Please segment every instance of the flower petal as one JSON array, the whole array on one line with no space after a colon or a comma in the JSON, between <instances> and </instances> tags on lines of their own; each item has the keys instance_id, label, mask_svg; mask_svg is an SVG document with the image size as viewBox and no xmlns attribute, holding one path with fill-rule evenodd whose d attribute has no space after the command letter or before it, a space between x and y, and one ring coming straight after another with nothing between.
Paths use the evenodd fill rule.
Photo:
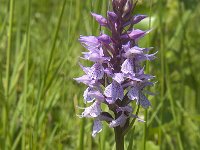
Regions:
<instances>
[{"instance_id":1,"label":"flower petal","mask_svg":"<svg viewBox=\"0 0 200 150\"><path fill-rule=\"evenodd\" d=\"M106 62L110 60L110 57L105 57L101 55L103 54L99 53L102 51L98 50L98 54L97 52L83 52L83 59L85 59L95 62L101 63Z\"/></svg>"},{"instance_id":2,"label":"flower petal","mask_svg":"<svg viewBox=\"0 0 200 150\"><path fill-rule=\"evenodd\" d=\"M96 53L90 53L88 56L88 60L95 62L103 62L103 58L100 54L95 52Z\"/></svg>"},{"instance_id":3,"label":"flower petal","mask_svg":"<svg viewBox=\"0 0 200 150\"><path fill-rule=\"evenodd\" d=\"M102 124L100 120L96 119L95 121L94 119L93 129L92 136L95 137L98 132L99 134L102 130Z\"/></svg>"},{"instance_id":4,"label":"flower petal","mask_svg":"<svg viewBox=\"0 0 200 150\"><path fill-rule=\"evenodd\" d=\"M128 43L124 45L122 45L122 47L125 53L126 52L131 48L129 47L131 46L130 42L126 42Z\"/></svg>"},{"instance_id":5,"label":"flower petal","mask_svg":"<svg viewBox=\"0 0 200 150\"><path fill-rule=\"evenodd\" d=\"M142 81L142 80L135 76L137 75L129 73L124 75L126 76L124 77L131 79L133 81L143 82Z\"/></svg>"},{"instance_id":6,"label":"flower petal","mask_svg":"<svg viewBox=\"0 0 200 150\"><path fill-rule=\"evenodd\" d=\"M151 103L150 102L144 94L140 93L140 97L139 102L142 107L146 109L150 106L151 106Z\"/></svg>"},{"instance_id":7,"label":"flower petal","mask_svg":"<svg viewBox=\"0 0 200 150\"><path fill-rule=\"evenodd\" d=\"M97 101L102 102L106 99L105 98L101 92L97 91L91 91L88 93L88 97L89 96L96 99Z\"/></svg>"},{"instance_id":8,"label":"flower petal","mask_svg":"<svg viewBox=\"0 0 200 150\"><path fill-rule=\"evenodd\" d=\"M97 49L100 45L99 40L98 41L97 37L93 36L80 36L79 40L84 47L91 51L97 51Z\"/></svg>"},{"instance_id":9,"label":"flower petal","mask_svg":"<svg viewBox=\"0 0 200 150\"><path fill-rule=\"evenodd\" d=\"M94 99L94 97L88 94L93 90L91 87L88 87L84 92L83 96L85 101L83 102L87 103L88 102L92 102Z\"/></svg>"},{"instance_id":10,"label":"flower petal","mask_svg":"<svg viewBox=\"0 0 200 150\"><path fill-rule=\"evenodd\" d=\"M134 87L132 87L129 91L127 95L130 100L138 100L139 98L139 92L138 88Z\"/></svg>"},{"instance_id":11,"label":"flower petal","mask_svg":"<svg viewBox=\"0 0 200 150\"><path fill-rule=\"evenodd\" d=\"M147 54L137 55L136 60L141 62L142 61L150 60L148 61L150 61L156 58L155 55L157 52L152 54Z\"/></svg>"},{"instance_id":12,"label":"flower petal","mask_svg":"<svg viewBox=\"0 0 200 150\"><path fill-rule=\"evenodd\" d=\"M109 104L111 104L115 103L116 99L117 98L107 97L106 100Z\"/></svg>"},{"instance_id":13,"label":"flower petal","mask_svg":"<svg viewBox=\"0 0 200 150\"><path fill-rule=\"evenodd\" d=\"M133 71L134 67L134 64L132 59L126 59L122 65L121 67L121 71L126 74L130 73L133 74L134 74L134 69Z\"/></svg>"},{"instance_id":14,"label":"flower petal","mask_svg":"<svg viewBox=\"0 0 200 150\"><path fill-rule=\"evenodd\" d=\"M83 71L87 74L89 72L90 68L91 67L87 67L83 66L80 62L79 64Z\"/></svg>"},{"instance_id":15,"label":"flower petal","mask_svg":"<svg viewBox=\"0 0 200 150\"><path fill-rule=\"evenodd\" d=\"M137 118L138 122L145 122L143 119L134 114L131 114L130 117L135 118Z\"/></svg>"},{"instance_id":16,"label":"flower petal","mask_svg":"<svg viewBox=\"0 0 200 150\"><path fill-rule=\"evenodd\" d=\"M100 103L98 102L94 102L92 105L86 108L85 109L81 116L84 117L88 117L89 118L93 117L94 118L99 116L101 112L101 110Z\"/></svg>"},{"instance_id":17,"label":"flower petal","mask_svg":"<svg viewBox=\"0 0 200 150\"><path fill-rule=\"evenodd\" d=\"M79 84L81 82L87 85L93 84L96 83L92 80L91 79L88 75L83 75L83 76L76 78L73 79L76 80Z\"/></svg>"},{"instance_id":18,"label":"flower petal","mask_svg":"<svg viewBox=\"0 0 200 150\"><path fill-rule=\"evenodd\" d=\"M112 78L114 80L118 82L118 83L122 83L124 80L124 75L121 73L115 73Z\"/></svg>"},{"instance_id":19,"label":"flower petal","mask_svg":"<svg viewBox=\"0 0 200 150\"><path fill-rule=\"evenodd\" d=\"M128 105L126 106L117 108L117 110L115 111L120 112L120 111L123 112L127 112L132 113L133 111L133 110L132 106Z\"/></svg>"},{"instance_id":20,"label":"flower petal","mask_svg":"<svg viewBox=\"0 0 200 150\"><path fill-rule=\"evenodd\" d=\"M113 76L113 72L111 68L109 67L110 68L105 68L104 71L108 76Z\"/></svg>"},{"instance_id":21,"label":"flower petal","mask_svg":"<svg viewBox=\"0 0 200 150\"><path fill-rule=\"evenodd\" d=\"M123 89L121 85L115 81L114 80L111 84L106 87L104 93L106 97L107 95L108 99L107 99L110 103L111 101L116 102L114 101L118 99L122 100L124 96L124 94Z\"/></svg>"},{"instance_id":22,"label":"flower petal","mask_svg":"<svg viewBox=\"0 0 200 150\"><path fill-rule=\"evenodd\" d=\"M125 124L128 117L123 113L117 118L117 119L112 121L109 125L111 127L117 127L118 126L123 127Z\"/></svg>"},{"instance_id":23,"label":"flower petal","mask_svg":"<svg viewBox=\"0 0 200 150\"><path fill-rule=\"evenodd\" d=\"M95 63L91 68L91 69L88 73L88 74L91 78L97 80L95 79L99 80L97 79L102 79L102 78L104 74L104 69L101 63Z\"/></svg>"},{"instance_id":24,"label":"flower petal","mask_svg":"<svg viewBox=\"0 0 200 150\"><path fill-rule=\"evenodd\" d=\"M143 49L136 46L135 46L131 48L126 51L125 56L127 58L132 58L136 55L139 54L143 54L143 50L142 52Z\"/></svg>"}]
</instances>

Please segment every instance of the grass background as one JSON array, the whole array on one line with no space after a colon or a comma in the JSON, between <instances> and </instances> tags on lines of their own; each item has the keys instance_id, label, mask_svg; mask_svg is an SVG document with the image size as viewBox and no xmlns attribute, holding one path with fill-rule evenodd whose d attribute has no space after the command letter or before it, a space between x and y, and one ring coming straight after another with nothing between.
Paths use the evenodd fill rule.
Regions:
<instances>
[{"instance_id":1,"label":"grass background","mask_svg":"<svg viewBox=\"0 0 200 150\"><path fill-rule=\"evenodd\" d=\"M91 11L105 15L108 8L110 8L109 0L12 0L0 0L0 149L5 150L33 150L43 149L54 150L69 149L92 150L109 150L114 149L114 138L113 131L105 123L103 130L95 139L91 137L92 120L88 119L80 119L75 115L82 112L75 106L84 106L82 96L85 86L75 82L72 78L82 75L83 73L77 64L79 56L84 49L77 41L79 35L98 35L100 30L97 24L89 14ZM140 0L135 10L135 13L146 14L151 17L135 27L142 29L147 29L150 27L154 29L146 38L142 39L140 46L151 46L155 47L155 51L158 50L157 59L149 64L147 71L156 76L157 83L155 87L150 89L157 95L153 97L149 97L152 103L152 107L148 111L141 110L140 116L146 115L147 123L137 123L134 129L126 136L125 148L143 150L196 150L200 149L200 56L199 52L200 38L200 2L196 0Z\"/></svg>"}]
</instances>

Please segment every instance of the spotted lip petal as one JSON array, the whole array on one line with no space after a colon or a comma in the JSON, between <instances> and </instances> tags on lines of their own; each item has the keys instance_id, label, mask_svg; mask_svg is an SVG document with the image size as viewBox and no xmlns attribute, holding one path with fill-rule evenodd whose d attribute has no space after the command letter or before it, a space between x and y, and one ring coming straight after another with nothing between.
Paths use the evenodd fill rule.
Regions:
<instances>
[{"instance_id":1,"label":"spotted lip petal","mask_svg":"<svg viewBox=\"0 0 200 150\"><path fill-rule=\"evenodd\" d=\"M91 87L88 87L84 92L83 96L85 101L84 100L85 103L90 102L92 102L94 99L95 98L88 94L93 90Z\"/></svg>"},{"instance_id":2,"label":"spotted lip petal","mask_svg":"<svg viewBox=\"0 0 200 150\"><path fill-rule=\"evenodd\" d=\"M86 108L85 109L81 116L83 117L92 118L98 117L101 113L101 107L99 102L94 102L92 105Z\"/></svg>"},{"instance_id":3,"label":"spotted lip petal","mask_svg":"<svg viewBox=\"0 0 200 150\"><path fill-rule=\"evenodd\" d=\"M102 79L102 78L104 74L104 69L101 63L95 63L91 68L91 70L89 70L88 74L90 77L90 78L95 80Z\"/></svg>"},{"instance_id":4,"label":"spotted lip petal","mask_svg":"<svg viewBox=\"0 0 200 150\"><path fill-rule=\"evenodd\" d=\"M125 74L131 73L129 74L134 74L134 63L132 59L126 59L123 63L121 67L121 71Z\"/></svg>"},{"instance_id":5,"label":"spotted lip petal","mask_svg":"<svg viewBox=\"0 0 200 150\"><path fill-rule=\"evenodd\" d=\"M124 92L122 87L121 84L117 83L119 82L113 81L111 84L106 87L104 93L107 98L106 101L107 99L108 103L113 103L118 99L122 100L124 96Z\"/></svg>"},{"instance_id":6,"label":"spotted lip petal","mask_svg":"<svg viewBox=\"0 0 200 150\"><path fill-rule=\"evenodd\" d=\"M118 82L120 84L124 81L124 77L123 73L114 73L112 77L113 79L114 80Z\"/></svg>"}]
</instances>

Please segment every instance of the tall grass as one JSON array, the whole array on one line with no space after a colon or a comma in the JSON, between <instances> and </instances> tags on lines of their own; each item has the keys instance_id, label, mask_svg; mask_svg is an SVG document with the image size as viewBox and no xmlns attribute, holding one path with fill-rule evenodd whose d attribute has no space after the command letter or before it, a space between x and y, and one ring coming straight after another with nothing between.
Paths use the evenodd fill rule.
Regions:
<instances>
[{"instance_id":1,"label":"tall grass","mask_svg":"<svg viewBox=\"0 0 200 150\"><path fill-rule=\"evenodd\" d=\"M97 13L106 14L106 10L110 7L110 0L89 0L85 1L77 0L62 0L58 1L50 0L0 0L0 113L1 117L0 122L0 149L10 150L21 149L19 150L32 149L34 150L43 149L53 150L58 149L79 149L92 150L97 149L106 150L114 149L114 138L113 131L105 123L103 130L95 139L91 137L92 120L79 119L76 115L81 113L77 106L84 107L82 95L85 88L84 85L77 84L72 78L80 76L82 73L77 64L80 54L84 50L77 41L79 35L98 35L100 29L98 25L92 18L89 13L92 11ZM155 96L148 96L153 106L145 113L141 107L139 116L145 115L146 124L136 122L135 126L130 131L125 139L125 149L142 149L155 150L160 149L181 150L185 149L198 150L200 138L200 70L199 60L200 30L199 26L200 10L200 2L197 0L191 0L190 4L187 0L152 0L150 1L139 1L138 6L136 8L136 13L147 14L151 17L137 25L137 28L145 29L154 28L151 34L147 37L143 39L140 45L146 47L147 45L155 47L154 51L158 50L157 59L149 64L146 64L147 68L146 71L156 76L156 85L148 90L155 92Z\"/></svg>"}]
</instances>

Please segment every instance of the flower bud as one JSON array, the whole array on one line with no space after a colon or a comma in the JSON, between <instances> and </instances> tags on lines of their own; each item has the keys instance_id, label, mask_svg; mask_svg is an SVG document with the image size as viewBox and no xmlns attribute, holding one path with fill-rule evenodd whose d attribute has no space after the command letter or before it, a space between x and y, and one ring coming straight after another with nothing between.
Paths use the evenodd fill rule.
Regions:
<instances>
[{"instance_id":1,"label":"flower bud","mask_svg":"<svg viewBox=\"0 0 200 150\"><path fill-rule=\"evenodd\" d=\"M106 26L107 24L107 18L106 20L103 16L93 13L91 13L92 15L101 26Z\"/></svg>"},{"instance_id":2,"label":"flower bud","mask_svg":"<svg viewBox=\"0 0 200 150\"><path fill-rule=\"evenodd\" d=\"M123 8L123 12L122 17L124 17L132 11L132 5L133 7L132 2L133 1L128 0L127 1Z\"/></svg>"}]
</instances>

